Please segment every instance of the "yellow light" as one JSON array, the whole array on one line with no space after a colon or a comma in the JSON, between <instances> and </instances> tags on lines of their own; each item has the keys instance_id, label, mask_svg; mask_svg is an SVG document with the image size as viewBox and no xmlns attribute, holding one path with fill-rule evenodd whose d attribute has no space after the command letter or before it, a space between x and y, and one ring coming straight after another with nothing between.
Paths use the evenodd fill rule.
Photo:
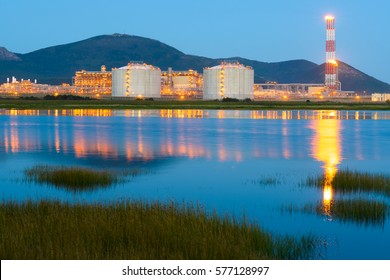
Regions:
<instances>
[{"instance_id":1,"label":"yellow light","mask_svg":"<svg viewBox=\"0 0 390 280\"><path fill-rule=\"evenodd\" d=\"M337 66L338 66L338 64L336 60L328 60L327 63L333 64Z\"/></svg>"},{"instance_id":2,"label":"yellow light","mask_svg":"<svg viewBox=\"0 0 390 280\"><path fill-rule=\"evenodd\" d=\"M360 96L356 96L356 99L360 99Z\"/></svg>"},{"instance_id":3,"label":"yellow light","mask_svg":"<svg viewBox=\"0 0 390 280\"><path fill-rule=\"evenodd\" d=\"M325 20L333 20L334 18L334 16L330 15L326 15L325 18Z\"/></svg>"},{"instance_id":4,"label":"yellow light","mask_svg":"<svg viewBox=\"0 0 390 280\"><path fill-rule=\"evenodd\" d=\"M331 186L325 186L323 192L323 200L325 205L325 203L327 204L331 202L333 198L333 190Z\"/></svg>"}]
</instances>

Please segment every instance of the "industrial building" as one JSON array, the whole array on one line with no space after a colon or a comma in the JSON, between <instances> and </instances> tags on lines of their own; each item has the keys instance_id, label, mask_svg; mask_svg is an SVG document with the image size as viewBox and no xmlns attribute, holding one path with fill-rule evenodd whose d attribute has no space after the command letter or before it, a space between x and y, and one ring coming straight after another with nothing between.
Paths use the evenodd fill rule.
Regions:
<instances>
[{"instance_id":1,"label":"industrial building","mask_svg":"<svg viewBox=\"0 0 390 280\"><path fill-rule=\"evenodd\" d=\"M29 79L23 79L17 80L16 77L7 78L7 82L0 85L0 93L4 96L10 97L13 96L19 96L17 97L33 95L39 97L46 95L71 94L75 93L74 88L68 84L65 83L61 85L57 85L39 84L36 79L33 82Z\"/></svg>"},{"instance_id":2,"label":"industrial building","mask_svg":"<svg viewBox=\"0 0 390 280\"><path fill-rule=\"evenodd\" d=\"M371 96L371 101L378 102L386 102L390 101L390 93L373 93Z\"/></svg>"},{"instance_id":3,"label":"industrial building","mask_svg":"<svg viewBox=\"0 0 390 280\"><path fill-rule=\"evenodd\" d=\"M282 99L297 98L318 97L322 96L323 92L324 92L324 88L323 84L305 84L301 83L281 84L274 82L268 82L270 83L258 84L254 84L254 99Z\"/></svg>"},{"instance_id":4,"label":"industrial building","mask_svg":"<svg viewBox=\"0 0 390 280\"><path fill-rule=\"evenodd\" d=\"M241 99L253 98L254 71L251 67L245 66L237 62L224 61L219 65L209 68L204 68L204 84L203 99L211 100L215 99L232 98Z\"/></svg>"},{"instance_id":5,"label":"industrial building","mask_svg":"<svg viewBox=\"0 0 390 280\"><path fill-rule=\"evenodd\" d=\"M203 87L203 76L196 71L191 69L187 71L173 71L172 68L168 68L168 71L162 72L162 85L161 92L162 96L166 97L168 96L177 97L182 99L187 98L201 98Z\"/></svg>"},{"instance_id":6,"label":"industrial building","mask_svg":"<svg viewBox=\"0 0 390 280\"><path fill-rule=\"evenodd\" d=\"M101 71L90 71L82 70L76 72L73 78L73 85L76 89L76 93L81 94L103 94L110 95L112 86L112 75L110 71L106 71L106 68L103 64L101 67Z\"/></svg>"},{"instance_id":7,"label":"industrial building","mask_svg":"<svg viewBox=\"0 0 390 280\"><path fill-rule=\"evenodd\" d=\"M157 98L161 97L161 71L159 68L140 62L130 62L128 65L120 68L112 68L112 97L122 97L145 98Z\"/></svg>"}]
</instances>

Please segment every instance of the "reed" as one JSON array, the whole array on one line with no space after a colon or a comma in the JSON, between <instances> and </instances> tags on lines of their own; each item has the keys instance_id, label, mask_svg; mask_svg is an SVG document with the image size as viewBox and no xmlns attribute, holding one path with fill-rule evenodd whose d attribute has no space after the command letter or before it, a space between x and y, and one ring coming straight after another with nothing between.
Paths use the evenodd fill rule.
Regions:
<instances>
[{"instance_id":1,"label":"reed","mask_svg":"<svg viewBox=\"0 0 390 280\"><path fill-rule=\"evenodd\" d=\"M252 181L254 185L255 184L266 186L278 185L282 183L282 179L281 181L280 177L274 176L264 176L264 177Z\"/></svg>"},{"instance_id":2,"label":"reed","mask_svg":"<svg viewBox=\"0 0 390 280\"><path fill-rule=\"evenodd\" d=\"M331 183L334 191L342 193L359 192L374 192L389 196L390 196L390 176L386 174L379 174L366 172L352 171L348 169L344 169L346 170L341 170L336 173ZM308 178L306 182L309 186L323 187L325 182L325 175L320 175L318 176L313 176Z\"/></svg>"},{"instance_id":3,"label":"reed","mask_svg":"<svg viewBox=\"0 0 390 280\"><path fill-rule=\"evenodd\" d=\"M340 221L344 223L353 223L361 225L370 226L381 226L383 227L386 221L389 214L389 208L385 203L381 202L368 200L358 199L342 199L338 200L332 201L330 206L324 206L322 202L315 206L305 206L305 211L313 212L313 211L320 215L325 215L332 219Z\"/></svg>"},{"instance_id":4,"label":"reed","mask_svg":"<svg viewBox=\"0 0 390 280\"><path fill-rule=\"evenodd\" d=\"M73 205L56 202L41 201L18 204L11 202L0 204L0 259L7 259L195 259L306 259L315 258L316 244L314 236L292 237L273 236L261 229L258 225L249 223L245 220L240 222L227 216L222 218L214 214L208 214L200 206L138 202L123 202L112 205L91 205L79 204Z\"/></svg>"},{"instance_id":5,"label":"reed","mask_svg":"<svg viewBox=\"0 0 390 280\"><path fill-rule=\"evenodd\" d=\"M27 180L42 183L51 184L57 187L65 188L73 191L95 189L93 188L108 186L118 181L118 176L113 173L106 171L101 171L80 167L73 167L38 165L24 170Z\"/></svg>"}]
</instances>

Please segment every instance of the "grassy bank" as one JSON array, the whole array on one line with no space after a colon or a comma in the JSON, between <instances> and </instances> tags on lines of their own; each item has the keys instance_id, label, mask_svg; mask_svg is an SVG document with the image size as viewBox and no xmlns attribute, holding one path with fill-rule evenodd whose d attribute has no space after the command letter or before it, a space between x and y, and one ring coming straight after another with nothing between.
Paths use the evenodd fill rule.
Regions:
<instances>
[{"instance_id":1,"label":"grassy bank","mask_svg":"<svg viewBox=\"0 0 390 280\"><path fill-rule=\"evenodd\" d=\"M182 206L174 204L164 205L156 203L149 204L140 202L119 203L115 205L71 205L54 202L42 202L36 203L28 202L21 205L6 203L0 204L0 259L7 259L303 259L314 258L315 246L314 238L310 236L300 238L271 236L257 225L237 222L228 217L222 218L215 215L209 215L199 207Z\"/></svg>"},{"instance_id":2,"label":"grassy bank","mask_svg":"<svg viewBox=\"0 0 390 280\"><path fill-rule=\"evenodd\" d=\"M241 110L273 110L277 109L284 110L390 110L390 103L351 102L313 101L309 102L303 101L253 101L247 102L243 101L237 102L210 101L196 100L179 101L175 100L156 100L152 101L144 100L33 100L11 99L0 99L0 108L13 109L206 109Z\"/></svg>"},{"instance_id":3,"label":"grassy bank","mask_svg":"<svg viewBox=\"0 0 390 280\"><path fill-rule=\"evenodd\" d=\"M385 195L390 196L390 176L386 174L378 174L366 172L359 172L346 169L337 171L331 183L334 191L342 193L353 192L374 192ZM320 175L307 178L307 184L310 186L314 186L322 188L326 180L325 175Z\"/></svg>"}]
</instances>

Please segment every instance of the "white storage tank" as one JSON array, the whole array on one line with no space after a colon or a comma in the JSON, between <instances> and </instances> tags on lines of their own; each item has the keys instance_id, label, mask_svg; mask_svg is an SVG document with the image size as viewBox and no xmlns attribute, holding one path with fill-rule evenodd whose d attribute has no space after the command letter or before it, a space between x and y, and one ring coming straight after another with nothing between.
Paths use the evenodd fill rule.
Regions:
<instances>
[{"instance_id":1,"label":"white storage tank","mask_svg":"<svg viewBox=\"0 0 390 280\"><path fill-rule=\"evenodd\" d=\"M237 62L224 62L219 65L209 68L205 68L203 73L204 83L204 91L203 98L208 100L228 98L244 99L248 98L253 99L254 71L251 67L245 66Z\"/></svg>"},{"instance_id":2,"label":"white storage tank","mask_svg":"<svg viewBox=\"0 0 390 280\"><path fill-rule=\"evenodd\" d=\"M116 68L112 69L112 96L121 97L148 98L161 98L161 70L156 67L142 63L129 63L128 65L120 68Z\"/></svg>"}]
</instances>

